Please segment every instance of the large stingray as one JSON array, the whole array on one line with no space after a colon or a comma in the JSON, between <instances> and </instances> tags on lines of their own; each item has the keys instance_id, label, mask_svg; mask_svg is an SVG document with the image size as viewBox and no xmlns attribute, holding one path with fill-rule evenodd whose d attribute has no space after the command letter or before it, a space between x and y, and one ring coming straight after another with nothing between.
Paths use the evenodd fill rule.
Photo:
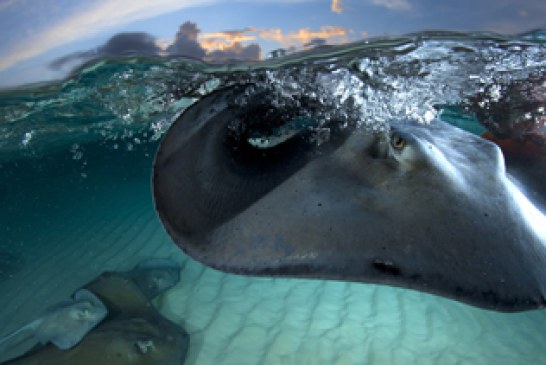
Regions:
<instances>
[{"instance_id":1,"label":"large stingray","mask_svg":"<svg viewBox=\"0 0 546 365\"><path fill-rule=\"evenodd\" d=\"M5 365L58 365L62 364L95 365L101 364L116 365L180 365L184 363L189 344L189 337L184 329L161 316L149 301L149 298L157 295L159 291L155 289L155 295L150 295L149 284L161 270L173 270L174 266L163 260L159 260L145 261L128 273L105 272L82 289L94 293L104 303L108 310L108 315L102 323L84 337L78 345L68 350L61 350L53 346L39 346L19 358L6 362ZM148 270L150 277L146 277L144 270ZM163 285L164 290L173 285Z\"/></svg>"},{"instance_id":2,"label":"large stingray","mask_svg":"<svg viewBox=\"0 0 546 365\"><path fill-rule=\"evenodd\" d=\"M546 219L506 175L502 153L495 144L437 120L426 126L408 123L392 123L389 133L373 133L357 128L336 129L332 124L330 140L318 146L305 128L291 136L286 136L269 145L255 143L256 137L266 140L287 121L285 116L294 114L277 109L258 93L244 105L234 102L245 87L235 87L210 94L184 112L166 134L157 153L153 171L153 190L156 208L164 226L174 241L193 258L207 265L230 273L332 279L386 284L433 293L481 307L504 311L517 311L543 307L546 303Z\"/></svg>"}]
</instances>

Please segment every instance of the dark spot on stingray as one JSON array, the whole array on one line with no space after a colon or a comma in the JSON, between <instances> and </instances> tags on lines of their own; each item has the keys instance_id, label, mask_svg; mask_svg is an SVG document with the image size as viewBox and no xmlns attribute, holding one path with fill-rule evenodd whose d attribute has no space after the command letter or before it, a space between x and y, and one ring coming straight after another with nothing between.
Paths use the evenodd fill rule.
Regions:
<instances>
[{"instance_id":1,"label":"dark spot on stingray","mask_svg":"<svg viewBox=\"0 0 546 365\"><path fill-rule=\"evenodd\" d=\"M418 274L413 274L409 276L410 279L414 281L418 281L422 279L422 275Z\"/></svg>"},{"instance_id":2,"label":"dark spot on stingray","mask_svg":"<svg viewBox=\"0 0 546 365\"><path fill-rule=\"evenodd\" d=\"M495 301L497 298L496 294L492 291L482 291L481 294L483 297L493 301Z\"/></svg>"},{"instance_id":3,"label":"dark spot on stingray","mask_svg":"<svg viewBox=\"0 0 546 365\"><path fill-rule=\"evenodd\" d=\"M393 261L389 260L379 259L374 259L372 264L374 268L384 274L390 275L397 276L401 274L400 269L395 265Z\"/></svg>"}]
</instances>

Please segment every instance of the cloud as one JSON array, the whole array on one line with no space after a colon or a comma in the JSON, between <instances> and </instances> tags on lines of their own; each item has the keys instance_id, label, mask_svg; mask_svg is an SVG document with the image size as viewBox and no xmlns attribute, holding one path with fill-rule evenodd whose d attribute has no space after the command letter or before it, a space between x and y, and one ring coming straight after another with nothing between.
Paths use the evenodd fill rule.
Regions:
<instances>
[{"instance_id":1,"label":"cloud","mask_svg":"<svg viewBox=\"0 0 546 365\"><path fill-rule=\"evenodd\" d=\"M253 40L257 37L248 35L246 33L253 31L253 28L247 28L240 30L231 30L202 34L195 23L187 22L181 26L174 42L166 48L167 54L174 55L178 55L200 59L210 62L246 61L255 61L260 59L261 53L261 49L259 45L253 44L245 46L240 42Z\"/></svg>"},{"instance_id":2,"label":"cloud","mask_svg":"<svg viewBox=\"0 0 546 365\"><path fill-rule=\"evenodd\" d=\"M246 41L252 41L256 39L256 36L247 34L247 33L255 31L254 27L250 27L240 30L233 30L210 33L205 33L199 36L199 41L202 47L209 51L214 50L221 50L229 48L233 46L234 44Z\"/></svg>"},{"instance_id":3,"label":"cloud","mask_svg":"<svg viewBox=\"0 0 546 365\"><path fill-rule=\"evenodd\" d=\"M325 39L321 38L313 38L315 39L311 39L309 43L304 44L305 49L306 48L313 48L326 45L327 41Z\"/></svg>"},{"instance_id":4,"label":"cloud","mask_svg":"<svg viewBox=\"0 0 546 365\"><path fill-rule=\"evenodd\" d=\"M107 56L138 55L152 56L160 54L161 49L156 43L156 39L152 36L146 33L140 32L128 33L119 33L110 38L105 44L92 50L76 52L70 54L56 59L50 64L50 68L56 70L68 65L79 63L95 58Z\"/></svg>"},{"instance_id":5,"label":"cloud","mask_svg":"<svg viewBox=\"0 0 546 365\"><path fill-rule=\"evenodd\" d=\"M98 54L111 56L136 54L141 55L157 55L161 49L156 45L155 38L147 33L139 32L135 32L133 33L119 33L115 35L104 45L98 48Z\"/></svg>"},{"instance_id":6,"label":"cloud","mask_svg":"<svg viewBox=\"0 0 546 365\"><path fill-rule=\"evenodd\" d=\"M259 36L265 39L276 41L284 47L296 46L300 47L311 42L314 39L322 39L326 41L332 40L335 42L347 42L347 31L344 27L336 26L324 26L318 31L313 31L308 28L303 28L285 35L280 28L268 29L259 31Z\"/></svg>"},{"instance_id":7,"label":"cloud","mask_svg":"<svg viewBox=\"0 0 546 365\"><path fill-rule=\"evenodd\" d=\"M258 44L247 44L243 43L259 40L275 41L285 48L298 47L308 48L320 46L330 43L348 42L348 32L345 28L337 26L325 26L316 31L305 28L285 34L280 28L270 29L257 29L253 27L215 32L202 33L195 22L185 21L179 28L173 41L158 39L151 35L143 32L119 33L110 38L105 44L91 50L75 52L59 58L50 63L50 69L58 70L67 66L71 68L86 61L106 56L143 55L148 56L180 56L217 63L236 61L256 61L262 59L261 48Z\"/></svg>"},{"instance_id":8,"label":"cloud","mask_svg":"<svg viewBox=\"0 0 546 365\"><path fill-rule=\"evenodd\" d=\"M100 1L93 8L88 8L34 36L30 40L22 42L12 48L8 54L0 59L0 71L9 68L17 63L37 56L51 49L73 41L80 40L92 35L100 33L109 28L152 17L182 9L210 4L219 0L158 0L154 1L144 0L117 0L115 1Z\"/></svg>"},{"instance_id":9,"label":"cloud","mask_svg":"<svg viewBox=\"0 0 546 365\"><path fill-rule=\"evenodd\" d=\"M185 38L189 40L196 41L201 30L197 27L197 24L189 21L185 21L179 28L179 30L176 35L177 38Z\"/></svg>"},{"instance_id":10,"label":"cloud","mask_svg":"<svg viewBox=\"0 0 546 365\"><path fill-rule=\"evenodd\" d=\"M235 42L232 46L226 47L221 50L216 50L208 53L204 59L208 62L219 63L224 62L235 61L257 61L261 59L261 49L259 45L255 44L251 44L247 46L243 46L240 42Z\"/></svg>"},{"instance_id":11,"label":"cloud","mask_svg":"<svg viewBox=\"0 0 546 365\"><path fill-rule=\"evenodd\" d=\"M72 67L83 62L106 56L124 56L129 55L160 56L165 55L180 56L212 62L243 61L255 61L261 59L261 48L258 44L242 45L242 41L252 40L256 37L245 35L246 32L253 31L253 27L240 30L233 30L202 34L196 23L187 21L180 26L173 43L157 39L149 34L140 32L128 33L118 33L112 37L103 45L91 50L75 52L59 58L50 63L50 69L58 70L66 66Z\"/></svg>"},{"instance_id":12,"label":"cloud","mask_svg":"<svg viewBox=\"0 0 546 365\"><path fill-rule=\"evenodd\" d=\"M199 59L203 59L206 54L206 51L197 41L200 31L196 23L186 22L181 25L173 43L166 48L166 53L172 55L176 55Z\"/></svg>"},{"instance_id":13,"label":"cloud","mask_svg":"<svg viewBox=\"0 0 546 365\"><path fill-rule=\"evenodd\" d=\"M58 58L54 60L49 64L49 68L53 70L59 70L66 66L74 66L88 60L92 59L96 57L96 50L91 50L89 51L82 51L74 52L64 56Z\"/></svg>"},{"instance_id":14,"label":"cloud","mask_svg":"<svg viewBox=\"0 0 546 365\"><path fill-rule=\"evenodd\" d=\"M247 34L256 30L252 27L248 27L240 30L230 30L199 35L199 44L208 52L204 59L208 62L212 62L216 63L234 61L258 61L261 57L261 47L257 44L244 45L240 42L251 41L256 39L255 35Z\"/></svg>"},{"instance_id":15,"label":"cloud","mask_svg":"<svg viewBox=\"0 0 546 365\"><path fill-rule=\"evenodd\" d=\"M342 7L341 0L332 0L331 7L331 11L337 13L341 14L343 11Z\"/></svg>"},{"instance_id":16,"label":"cloud","mask_svg":"<svg viewBox=\"0 0 546 365\"><path fill-rule=\"evenodd\" d=\"M16 1L14 0L7 0L0 2L0 12L11 7L11 6L15 4Z\"/></svg>"},{"instance_id":17,"label":"cloud","mask_svg":"<svg viewBox=\"0 0 546 365\"><path fill-rule=\"evenodd\" d=\"M392 10L407 10L411 9L411 5L408 0L371 0L374 5L385 7Z\"/></svg>"}]
</instances>

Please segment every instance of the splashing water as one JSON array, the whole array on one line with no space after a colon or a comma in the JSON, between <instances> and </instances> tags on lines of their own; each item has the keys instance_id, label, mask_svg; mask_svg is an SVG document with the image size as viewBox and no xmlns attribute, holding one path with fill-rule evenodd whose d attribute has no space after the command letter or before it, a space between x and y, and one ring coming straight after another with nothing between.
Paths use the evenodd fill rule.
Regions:
<instances>
[{"instance_id":1,"label":"splashing water","mask_svg":"<svg viewBox=\"0 0 546 365\"><path fill-rule=\"evenodd\" d=\"M332 119L345 123L355 123L372 130L383 130L386 121L410 119L426 123L442 112L442 106L460 104L473 95L485 92L494 97L506 84L542 73L546 67L546 52L543 39L530 34L517 38L480 34L440 33L418 33L403 38L370 40L347 45L322 49L248 65L213 66L181 59L154 59L122 58L99 61L84 66L63 82L0 93L0 150L3 156L13 153L39 153L42 149L69 148L74 143L98 140L114 149L123 148L130 150L137 144L157 141L178 115L202 95L227 85L247 83L270 92L270 98L277 98L279 108L298 108L303 116L313 116L318 126Z\"/></svg>"},{"instance_id":2,"label":"splashing water","mask_svg":"<svg viewBox=\"0 0 546 365\"><path fill-rule=\"evenodd\" d=\"M541 31L518 37L507 37L490 34L420 33L394 39L376 39L334 47L324 47L259 63L214 66L179 58L109 58L84 65L63 81L0 91L0 193L4 200L0 215L0 267L2 290L10 296L1 296L0 335L15 330L46 303L54 304L105 270L126 270L144 257L173 255L185 263L180 286L162 300L162 311L179 323L186 323L200 345L191 349L196 364L312 363L375 364L517 364L540 363L544 358L543 310L510 316L476 309L452 301L412 291L350 283L237 277L208 269L184 256L169 240L161 228L150 201L150 167L158 141L183 110L213 90L236 84L247 85L246 94L232 102L245 104L245 98L257 92L280 113L287 113L291 122L279 127L273 135L260 135L248 142L259 146L271 144L303 128L312 129L317 144L329 138L329 128L357 126L373 133L383 131L391 120L414 120L425 124L438 117L478 134L486 127L502 132L506 127L479 115L492 105L510 105L514 123L523 123L529 130L544 114L541 89L546 71L546 39ZM513 90L530 97L532 109L521 116L513 97Z\"/></svg>"}]
</instances>

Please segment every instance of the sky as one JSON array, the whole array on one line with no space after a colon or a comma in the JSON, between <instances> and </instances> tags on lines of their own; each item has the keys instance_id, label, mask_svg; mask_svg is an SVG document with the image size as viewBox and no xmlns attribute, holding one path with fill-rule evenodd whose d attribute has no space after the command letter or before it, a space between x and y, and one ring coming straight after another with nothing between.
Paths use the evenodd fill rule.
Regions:
<instances>
[{"instance_id":1,"label":"sky","mask_svg":"<svg viewBox=\"0 0 546 365\"><path fill-rule=\"evenodd\" d=\"M546 0L391 0L121 0L0 0L0 88L7 88L35 82L63 78L73 67L96 57L129 54L164 55L178 55L200 59L209 62L229 62L235 59L253 61L264 59L271 51L281 48L298 50L324 44L339 44L376 36L395 36L425 30L490 31L505 34L515 34L546 26Z\"/></svg>"}]
</instances>

